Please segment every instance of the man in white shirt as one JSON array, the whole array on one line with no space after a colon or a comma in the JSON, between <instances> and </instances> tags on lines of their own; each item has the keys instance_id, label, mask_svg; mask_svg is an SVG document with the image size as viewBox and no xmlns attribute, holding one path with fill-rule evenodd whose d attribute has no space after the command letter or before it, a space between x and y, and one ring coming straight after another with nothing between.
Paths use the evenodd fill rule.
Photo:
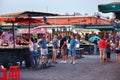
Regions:
<instances>
[{"instance_id":1,"label":"man in white shirt","mask_svg":"<svg viewBox=\"0 0 120 80\"><path fill-rule=\"evenodd\" d=\"M2 38L5 43L10 43L8 42L12 41L12 37L13 37L12 33L12 29L7 30L9 31L4 31L1 36L2 36Z\"/></svg>"}]
</instances>

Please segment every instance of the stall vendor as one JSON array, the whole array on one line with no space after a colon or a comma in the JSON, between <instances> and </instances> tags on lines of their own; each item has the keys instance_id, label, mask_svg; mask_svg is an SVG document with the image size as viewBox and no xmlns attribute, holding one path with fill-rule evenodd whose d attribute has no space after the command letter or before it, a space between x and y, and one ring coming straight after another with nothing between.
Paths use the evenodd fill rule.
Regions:
<instances>
[{"instance_id":1,"label":"stall vendor","mask_svg":"<svg viewBox=\"0 0 120 80\"><path fill-rule=\"evenodd\" d=\"M1 34L2 40L3 38L4 43L8 44L12 42L13 40L12 41L13 34L12 33L12 29L7 30L9 31L5 31Z\"/></svg>"}]
</instances>

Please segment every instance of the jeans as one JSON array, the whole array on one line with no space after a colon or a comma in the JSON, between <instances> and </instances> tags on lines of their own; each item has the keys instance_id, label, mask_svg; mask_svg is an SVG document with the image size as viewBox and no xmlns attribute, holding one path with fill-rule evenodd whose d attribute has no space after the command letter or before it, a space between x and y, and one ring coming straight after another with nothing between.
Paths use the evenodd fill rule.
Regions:
<instances>
[{"instance_id":1,"label":"jeans","mask_svg":"<svg viewBox=\"0 0 120 80\"><path fill-rule=\"evenodd\" d=\"M94 55L97 55L97 45L94 45Z\"/></svg>"},{"instance_id":2,"label":"jeans","mask_svg":"<svg viewBox=\"0 0 120 80\"><path fill-rule=\"evenodd\" d=\"M33 57L35 66L37 63L37 61L39 57L37 56L39 56L38 51L33 51Z\"/></svg>"},{"instance_id":3,"label":"jeans","mask_svg":"<svg viewBox=\"0 0 120 80\"><path fill-rule=\"evenodd\" d=\"M31 67L35 68L37 66L39 57L38 51L30 51L31 55L30 53L30 59Z\"/></svg>"}]
</instances>

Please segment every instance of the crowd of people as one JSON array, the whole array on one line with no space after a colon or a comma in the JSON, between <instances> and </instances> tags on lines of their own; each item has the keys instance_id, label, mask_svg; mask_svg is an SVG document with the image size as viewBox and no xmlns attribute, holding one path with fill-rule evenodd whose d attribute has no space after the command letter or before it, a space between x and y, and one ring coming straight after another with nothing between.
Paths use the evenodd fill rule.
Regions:
<instances>
[{"instance_id":1,"label":"crowd of people","mask_svg":"<svg viewBox=\"0 0 120 80\"><path fill-rule=\"evenodd\" d=\"M70 54L71 56L70 62L71 64L75 64L76 62L76 50L75 50L77 46L75 45L79 44L80 45L84 43L84 41L86 41L90 42L89 39L90 37L95 36L99 36L101 38L100 40L96 42L91 42L95 45L94 49L94 53L95 55L98 51L100 55L100 62L111 62L111 53L114 52L116 53L116 62L120 64L120 36L118 34L114 35L111 34L107 35L107 37L102 35L102 36L99 34L85 34L87 35L82 34L82 35L71 33L70 34L66 36L66 34L65 33L61 33L58 37L58 34L54 34L53 38L51 40L52 48L53 46L52 62L56 64L58 63L57 60L57 56L60 52L61 54L61 58L62 58L60 63L67 63L67 55ZM42 60L39 61L44 61L41 58L41 56L47 55L49 54L48 52L47 43L48 43L46 35L44 35L39 39L32 37L29 39L28 35L23 35L22 37L20 36L16 36L15 39L15 44L18 45L27 45L29 46L30 58L31 66L33 65L31 64L36 64L38 58ZM12 31L11 29L7 31L5 31L3 32L0 37L0 45L3 46L6 44L9 46L13 44L13 38ZM47 56L45 59L47 60ZM40 57L38 57L39 55Z\"/></svg>"},{"instance_id":2,"label":"crowd of people","mask_svg":"<svg viewBox=\"0 0 120 80\"><path fill-rule=\"evenodd\" d=\"M120 63L120 42L118 37L116 37L119 35L115 35L117 36L113 38L112 39L106 38L101 37L101 39L102 40L98 41L98 45L100 54L100 62L111 62L111 53L116 53L116 61L119 65Z\"/></svg>"}]
</instances>

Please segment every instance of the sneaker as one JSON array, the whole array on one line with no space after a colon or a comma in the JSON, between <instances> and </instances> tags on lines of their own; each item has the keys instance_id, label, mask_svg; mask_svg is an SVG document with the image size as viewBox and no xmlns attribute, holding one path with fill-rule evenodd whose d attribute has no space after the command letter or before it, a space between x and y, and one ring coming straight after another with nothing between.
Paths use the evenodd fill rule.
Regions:
<instances>
[{"instance_id":1,"label":"sneaker","mask_svg":"<svg viewBox=\"0 0 120 80\"><path fill-rule=\"evenodd\" d=\"M67 63L67 61L63 61L63 63Z\"/></svg>"},{"instance_id":2,"label":"sneaker","mask_svg":"<svg viewBox=\"0 0 120 80\"><path fill-rule=\"evenodd\" d=\"M62 59L60 63L64 63L64 61Z\"/></svg>"},{"instance_id":3,"label":"sneaker","mask_svg":"<svg viewBox=\"0 0 120 80\"><path fill-rule=\"evenodd\" d=\"M58 62L53 62L56 64L58 64Z\"/></svg>"},{"instance_id":4,"label":"sneaker","mask_svg":"<svg viewBox=\"0 0 120 80\"><path fill-rule=\"evenodd\" d=\"M72 62L74 61L70 61L70 64L74 63Z\"/></svg>"},{"instance_id":5,"label":"sneaker","mask_svg":"<svg viewBox=\"0 0 120 80\"><path fill-rule=\"evenodd\" d=\"M72 64L76 64L74 60L72 63Z\"/></svg>"}]
</instances>

